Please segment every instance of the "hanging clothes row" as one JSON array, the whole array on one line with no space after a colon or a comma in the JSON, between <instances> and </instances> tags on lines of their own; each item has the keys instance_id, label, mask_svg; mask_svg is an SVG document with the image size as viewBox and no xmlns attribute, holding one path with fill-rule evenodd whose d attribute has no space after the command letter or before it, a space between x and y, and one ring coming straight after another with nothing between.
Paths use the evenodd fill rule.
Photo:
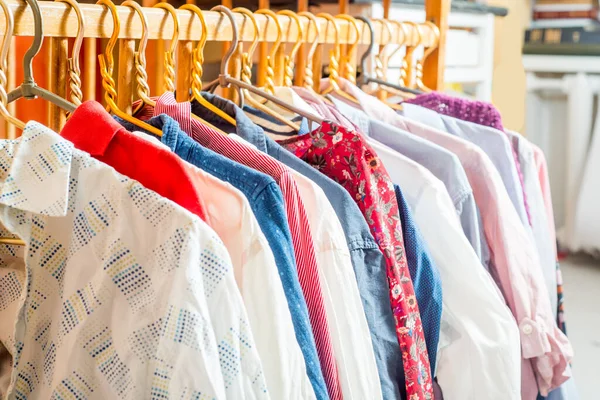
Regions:
<instances>
[{"instance_id":1,"label":"hanging clothes row","mask_svg":"<svg viewBox=\"0 0 600 400\"><path fill-rule=\"evenodd\" d=\"M78 43L89 34L86 17L109 16L112 30L99 61L105 105L86 98L73 88L69 100L35 85L31 63L47 30L43 20L45 4L29 0L36 36L25 63L25 82L7 94L6 60L15 26L12 3L0 0L7 22L0 52L0 116L22 133L18 138L0 141L0 383L0 397L10 399L192 398L197 399L419 399L577 399L570 368L573 352L565 331L560 280L544 154L519 134L503 129L499 113L490 105L446 96L428 88L425 64L442 38L439 26L318 14L236 9L218 6L208 13L189 3L179 11L165 2L150 10L128 0L119 8L109 0L83 7L69 1L78 16ZM35 93L63 110L53 129L33 120L25 123L9 112L9 103ZM226 25L231 40L216 80L202 85L204 43ZM172 39L164 56L164 88L152 96L146 70L146 41L159 37ZM262 36L271 45L263 87L253 84L253 53ZM185 14L188 28L197 16L203 33L188 57L174 57L180 40L192 40L179 19ZM386 60L399 49L405 52L406 73L400 82L387 82ZM329 73L324 79L313 72L324 43L332 44L327 62ZM297 39L290 54L282 44L284 19ZM124 34L123 14L140 29L139 42ZM76 45L69 66L71 84L79 88ZM372 44L362 57L361 76L356 73L356 48L361 42ZM149 21L158 16L171 18L165 34ZM304 58L301 85L293 87L297 58ZM120 39L119 65L116 72L113 50Z\"/></svg>"}]
</instances>

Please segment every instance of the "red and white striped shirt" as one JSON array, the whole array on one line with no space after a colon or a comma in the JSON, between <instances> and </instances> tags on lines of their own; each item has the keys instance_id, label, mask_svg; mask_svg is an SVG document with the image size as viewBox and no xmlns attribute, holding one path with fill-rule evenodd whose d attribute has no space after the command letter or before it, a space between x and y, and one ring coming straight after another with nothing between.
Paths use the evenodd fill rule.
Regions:
<instances>
[{"instance_id":1,"label":"red and white striped shirt","mask_svg":"<svg viewBox=\"0 0 600 400\"><path fill-rule=\"evenodd\" d=\"M167 114L180 124L181 129L202 145L235 161L264 173L274 178L282 191L296 259L299 280L308 308L310 319L321 367L331 400L342 400L342 393L335 362L319 277L314 246L306 211L295 182L291 173L284 165L270 156L230 138L204 125L199 121L191 117L191 106L189 102L178 103L170 91L156 99L156 105L153 111L148 105L137 115L143 119L154 115ZM201 118L209 118L203 114Z\"/></svg>"}]
</instances>

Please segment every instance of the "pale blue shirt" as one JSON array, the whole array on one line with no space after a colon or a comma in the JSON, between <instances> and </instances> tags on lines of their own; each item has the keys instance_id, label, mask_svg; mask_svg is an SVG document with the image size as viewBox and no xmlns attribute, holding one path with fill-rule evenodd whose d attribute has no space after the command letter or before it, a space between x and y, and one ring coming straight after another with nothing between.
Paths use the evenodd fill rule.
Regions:
<instances>
[{"instance_id":1,"label":"pale blue shirt","mask_svg":"<svg viewBox=\"0 0 600 400\"><path fill-rule=\"evenodd\" d=\"M468 179L459 159L452 153L438 145L391 125L369 117L366 113L332 97L331 99L339 110L360 129L362 133L382 143L426 168L435 176L443 182L449 194L460 220L465 235L483 264L487 268L490 259L489 250L483 231L480 217Z\"/></svg>"},{"instance_id":2,"label":"pale blue shirt","mask_svg":"<svg viewBox=\"0 0 600 400\"><path fill-rule=\"evenodd\" d=\"M464 139L480 147L489 157L499 173L510 198L523 224L526 228L530 226L525 206L522 187L509 140L505 134L497 129L462 120L445 115L439 114L432 110L412 104L403 104L403 116L415 120L429 126Z\"/></svg>"}]
</instances>

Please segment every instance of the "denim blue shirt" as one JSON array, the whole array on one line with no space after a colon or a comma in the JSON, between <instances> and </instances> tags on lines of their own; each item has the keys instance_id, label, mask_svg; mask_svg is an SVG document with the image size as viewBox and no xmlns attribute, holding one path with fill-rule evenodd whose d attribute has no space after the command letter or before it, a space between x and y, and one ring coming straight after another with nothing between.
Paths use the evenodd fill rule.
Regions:
<instances>
[{"instance_id":1,"label":"denim blue shirt","mask_svg":"<svg viewBox=\"0 0 600 400\"><path fill-rule=\"evenodd\" d=\"M497 129L439 114L434 111L412 104L404 104L403 109L403 115L427 125L459 137L479 146L489 157L499 173L510 198L519 216L525 227L530 227L523 195L523 188L521 184L509 140L505 134Z\"/></svg>"},{"instance_id":2,"label":"denim blue shirt","mask_svg":"<svg viewBox=\"0 0 600 400\"><path fill-rule=\"evenodd\" d=\"M297 340L303 353L308 375L318 400L329 399L316 350L316 346L309 319L307 306L299 283L290 231L284 207L283 195L274 179L262 173L235 162L198 144L179 128L179 123L164 114L146 121L149 124L162 130L161 141L184 160L239 189L247 198L263 233L273 252L290 310ZM116 118L126 129L140 131L140 128Z\"/></svg>"},{"instance_id":3,"label":"denim blue shirt","mask_svg":"<svg viewBox=\"0 0 600 400\"><path fill-rule=\"evenodd\" d=\"M405 200L398 185L394 185L402 227L407 262L416 295L424 331L425 339L428 351L432 373L435 373L437 349L439 341L442 310L442 285L438 269L429 253L427 246L414 220L408 204Z\"/></svg>"},{"instance_id":4,"label":"denim blue shirt","mask_svg":"<svg viewBox=\"0 0 600 400\"><path fill-rule=\"evenodd\" d=\"M348 192L341 186L286 150L260 130L250 129L237 132L246 140L261 150L310 179L322 188L333 207L342 226L349 248L358 286L369 327L376 358L383 396L387 400L403 398L400 394L405 392L404 375L401 353L395 331L395 323L389 299L385 260L374 239L360 210ZM260 123L262 118L273 132L273 126L280 122L260 111L245 106L245 112L252 113L254 122ZM308 133L304 123L299 134ZM276 130L279 134L287 129Z\"/></svg>"},{"instance_id":5,"label":"denim blue shirt","mask_svg":"<svg viewBox=\"0 0 600 400\"><path fill-rule=\"evenodd\" d=\"M474 198L473 192L465 172L458 158L452 153L440 146L403 130L369 117L361 110L352 107L332 97L337 108L367 135L425 167L443 182L453 202L455 208L459 216L464 233L484 266L488 267L490 258L489 248L483 232L483 227Z\"/></svg>"}]
</instances>

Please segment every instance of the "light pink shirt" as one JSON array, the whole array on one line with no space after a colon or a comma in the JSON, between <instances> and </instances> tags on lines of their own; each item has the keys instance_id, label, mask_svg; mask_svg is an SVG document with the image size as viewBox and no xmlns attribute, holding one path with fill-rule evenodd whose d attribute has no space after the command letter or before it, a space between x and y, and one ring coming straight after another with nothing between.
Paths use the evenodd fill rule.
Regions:
<instances>
[{"instance_id":1,"label":"light pink shirt","mask_svg":"<svg viewBox=\"0 0 600 400\"><path fill-rule=\"evenodd\" d=\"M345 80L340 79L340 87L358 100L363 110L372 117L417 135L433 142L456 154L464 168L472 188L483 222L485 235L491 250L492 265L490 270L516 320L520 330L523 361L522 366L522 399L527 400L536 400L538 391L545 397L551 389L558 387L570 377L568 366L573 354L572 348L566 336L559 330L553 317L553 311L549 301L540 263L534 244L524 228L509 198L500 176L487 155L478 147L464 140L400 116L396 112L374 97L367 94Z\"/></svg>"},{"instance_id":2,"label":"light pink shirt","mask_svg":"<svg viewBox=\"0 0 600 400\"><path fill-rule=\"evenodd\" d=\"M545 206L550 232L552 236L554 248L556 254L556 232L550 186L547 164L543 151L538 147L536 145L532 144L534 152L534 160L538 170L538 174Z\"/></svg>"}]
</instances>

